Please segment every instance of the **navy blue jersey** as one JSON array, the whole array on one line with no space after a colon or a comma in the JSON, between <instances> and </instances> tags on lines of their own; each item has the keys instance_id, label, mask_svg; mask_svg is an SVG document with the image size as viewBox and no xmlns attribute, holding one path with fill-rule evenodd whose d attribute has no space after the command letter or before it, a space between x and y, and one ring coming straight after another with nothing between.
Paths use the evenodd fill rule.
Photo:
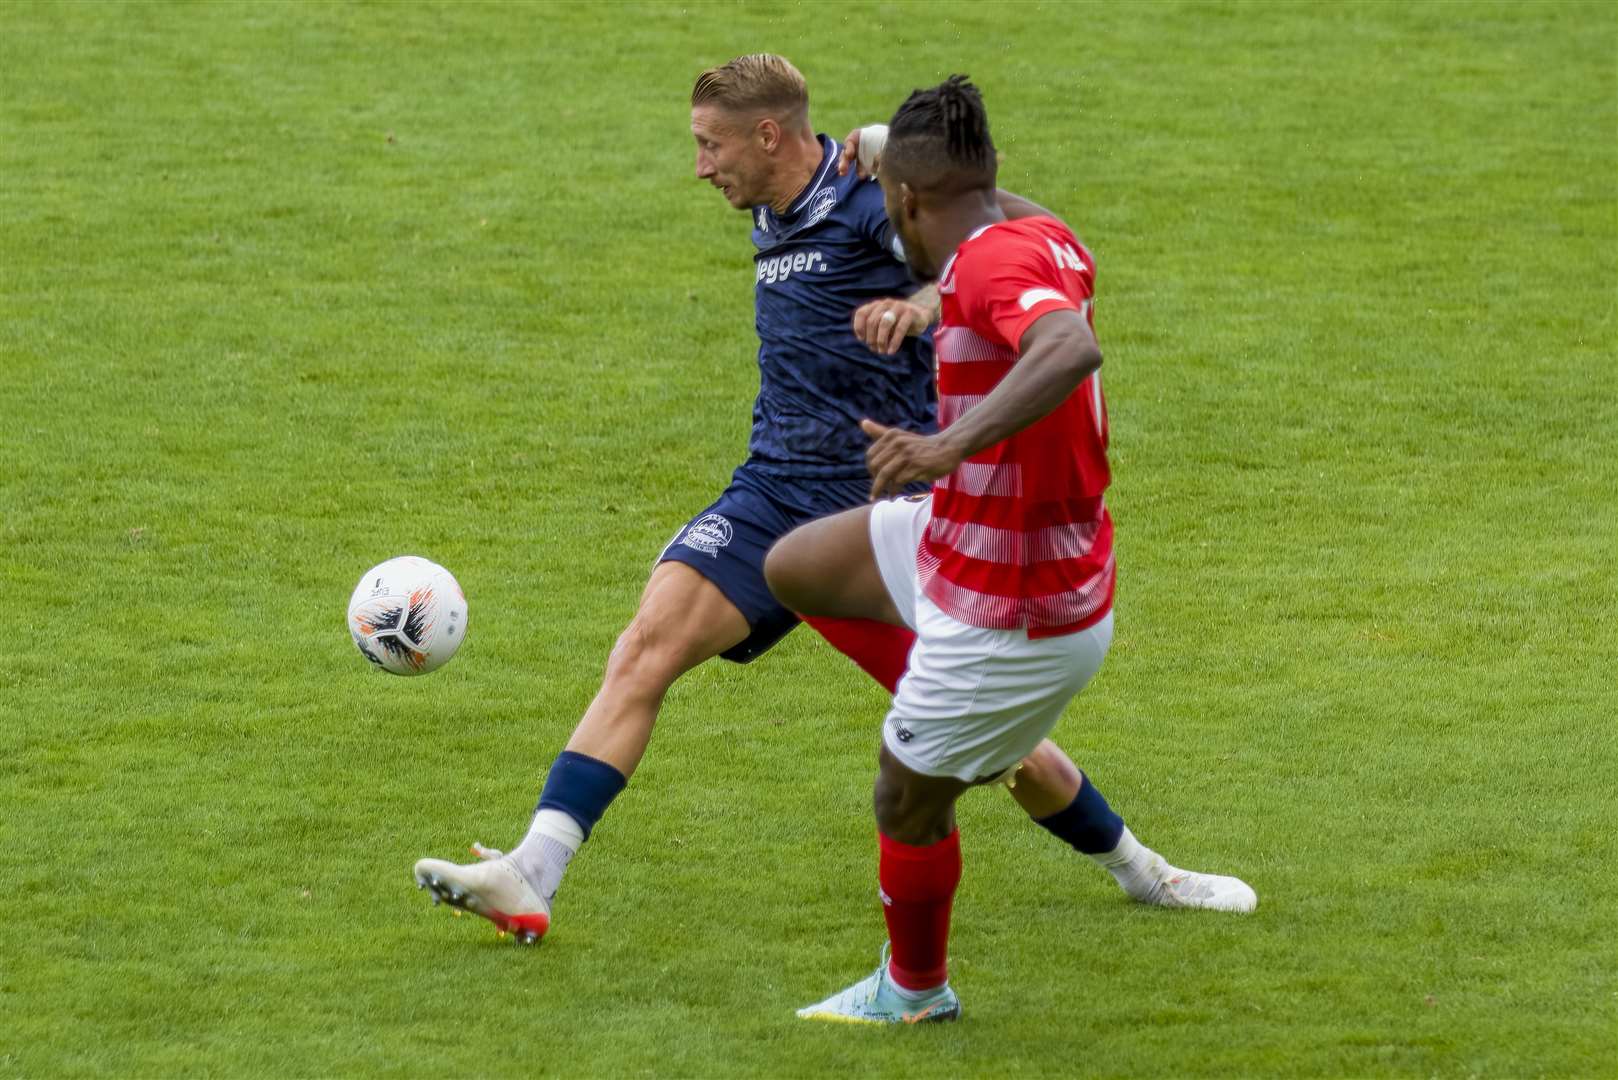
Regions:
<instances>
[{"instance_id":1,"label":"navy blue jersey","mask_svg":"<svg viewBox=\"0 0 1618 1080\"><path fill-rule=\"evenodd\" d=\"M878 356L852 333L854 309L873 299L907 295L915 290L886 216L880 186L873 180L837 175L838 142L822 134L823 166L786 212L778 214L767 206L753 207L756 278L756 319L761 377L746 469L802 479L869 479L863 457L870 440L857 426L862 417L913 431L936 431L931 337L909 338L895 356Z\"/></svg>"}]
</instances>

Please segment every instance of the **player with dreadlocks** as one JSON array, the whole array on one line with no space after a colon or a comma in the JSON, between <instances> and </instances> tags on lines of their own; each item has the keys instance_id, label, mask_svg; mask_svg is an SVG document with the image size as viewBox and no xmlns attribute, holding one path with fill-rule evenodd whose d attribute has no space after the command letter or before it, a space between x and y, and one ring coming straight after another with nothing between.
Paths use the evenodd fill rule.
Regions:
<instances>
[{"instance_id":1,"label":"player with dreadlocks","mask_svg":"<svg viewBox=\"0 0 1618 1080\"><path fill-rule=\"evenodd\" d=\"M1046 737L1069 702L1098 670L1112 638L1113 526L1105 504L1107 423L1092 316L1095 261L1064 224L1048 216L1008 220L995 201L997 157L978 90L961 75L935 87L913 93L892 118L878 171L887 211L917 277L937 281L943 310L935 336L939 432L922 435L864 420L873 501L897 495L913 482L934 482L931 495L880 501L799 527L777 542L766 560L766 580L784 605L809 615L879 619L914 629L918 638L884 724L874 802L879 834L879 883L890 942L876 973L799 1014L802 1018L881 1023L955 1020L961 1005L947 981L946 951L952 900L962 871L954 803L970 787L1000 779ZM1197 891L1205 906L1249 912L1257 905L1253 890L1235 878L1176 871L1124 829L1109 859Z\"/></svg>"}]
</instances>

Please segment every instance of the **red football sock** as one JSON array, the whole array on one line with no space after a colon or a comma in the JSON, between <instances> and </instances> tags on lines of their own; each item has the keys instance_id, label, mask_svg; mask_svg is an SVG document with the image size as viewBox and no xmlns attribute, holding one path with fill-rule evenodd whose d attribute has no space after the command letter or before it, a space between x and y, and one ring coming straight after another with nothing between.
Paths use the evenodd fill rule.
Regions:
<instances>
[{"instance_id":1,"label":"red football sock","mask_svg":"<svg viewBox=\"0 0 1618 1080\"><path fill-rule=\"evenodd\" d=\"M850 658L890 692L894 692L907 667L908 657L916 635L907 628L871 620L816 617L802 617L804 621L841 652Z\"/></svg>"},{"instance_id":2,"label":"red football sock","mask_svg":"<svg viewBox=\"0 0 1618 1080\"><path fill-rule=\"evenodd\" d=\"M942 985L947 979L947 946L952 900L960 879L962 865L958 829L943 840L925 847L903 844L879 833L879 880L891 947L889 974L898 985L909 990L924 990Z\"/></svg>"}]
</instances>

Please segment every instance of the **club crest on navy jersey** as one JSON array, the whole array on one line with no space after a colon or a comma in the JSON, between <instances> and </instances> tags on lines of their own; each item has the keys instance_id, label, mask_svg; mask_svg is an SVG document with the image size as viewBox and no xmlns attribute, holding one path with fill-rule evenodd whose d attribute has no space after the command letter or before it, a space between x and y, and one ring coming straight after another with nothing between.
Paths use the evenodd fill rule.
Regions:
<instances>
[{"instance_id":1,"label":"club crest on navy jersey","mask_svg":"<svg viewBox=\"0 0 1618 1080\"><path fill-rule=\"evenodd\" d=\"M839 176L835 167L840 144L822 135L823 162L813 178L785 210L754 206L755 310L761 380L749 450L750 464L775 474L803 479L867 479L864 455L869 442L857 424L865 417L915 432L936 430L932 346L929 336L908 339L895 357L875 354L852 331L852 315L861 304L878 298L909 295L916 287L897 251L879 185L852 172Z\"/></svg>"},{"instance_id":2,"label":"club crest on navy jersey","mask_svg":"<svg viewBox=\"0 0 1618 1080\"><path fill-rule=\"evenodd\" d=\"M823 187L815 193L811 200L805 222L805 226L815 224L828 216L837 203L837 190L832 187Z\"/></svg>"}]
</instances>

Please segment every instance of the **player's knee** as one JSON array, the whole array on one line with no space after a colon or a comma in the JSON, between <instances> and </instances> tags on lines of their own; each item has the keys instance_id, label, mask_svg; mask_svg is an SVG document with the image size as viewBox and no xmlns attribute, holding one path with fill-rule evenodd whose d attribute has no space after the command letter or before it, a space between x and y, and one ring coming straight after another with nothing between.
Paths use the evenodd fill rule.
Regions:
<instances>
[{"instance_id":1,"label":"player's knee","mask_svg":"<svg viewBox=\"0 0 1618 1080\"><path fill-rule=\"evenodd\" d=\"M910 790L907 778L884 769L879 771L874 790L873 805L879 830L886 836L900 843L921 846L934 844L948 836L954 826L950 803L924 797L924 793Z\"/></svg>"},{"instance_id":2,"label":"player's knee","mask_svg":"<svg viewBox=\"0 0 1618 1080\"><path fill-rule=\"evenodd\" d=\"M794 531L777 541L767 553L764 563L764 576L771 593L785 606L794 611L804 611L807 598L804 587L804 576L800 549L803 545L798 532Z\"/></svg>"},{"instance_id":3,"label":"player's knee","mask_svg":"<svg viewBox=\"0 0 1618 1080\"><path fill-rule=\"evenodd\" d=\"M697 662L689 655L691 648L677 629L666 625L654 617L638 614L620 635L609 657L607 676L610 681L635 683L647 692L661 694L686 670Z\"/></svg>"}]
</instances>

